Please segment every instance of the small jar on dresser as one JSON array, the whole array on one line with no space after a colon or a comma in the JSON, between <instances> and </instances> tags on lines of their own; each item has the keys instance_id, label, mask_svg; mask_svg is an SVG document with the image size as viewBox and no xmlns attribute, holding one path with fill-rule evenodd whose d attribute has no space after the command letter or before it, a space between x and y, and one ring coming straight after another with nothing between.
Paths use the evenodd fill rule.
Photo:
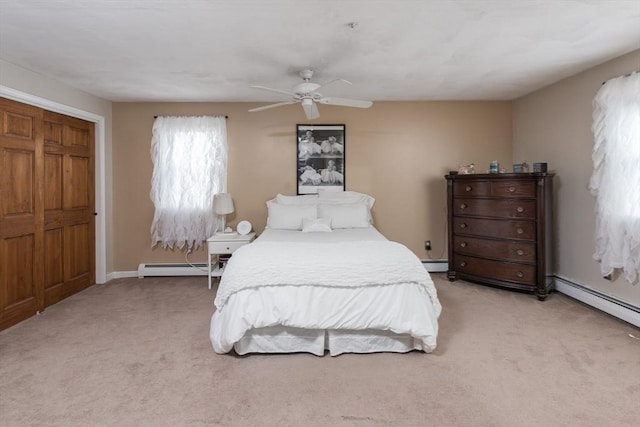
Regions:
<instances>
[{"instance_id":1,"label":"small jar on dresser","mask_svg":"<svg viewBox=\"0 0 640 427\"><path fill-rule=\"evenodd\" d=\"M459 279L534 293L541 300L545 300L551 291L553 284L551 267L552 243L551 239L552 223L552 184L554 173L509 173L505 174L450 174L445 177L447 182L448 234L448 279L452 281Z\"/></svg>"}]
</instances>

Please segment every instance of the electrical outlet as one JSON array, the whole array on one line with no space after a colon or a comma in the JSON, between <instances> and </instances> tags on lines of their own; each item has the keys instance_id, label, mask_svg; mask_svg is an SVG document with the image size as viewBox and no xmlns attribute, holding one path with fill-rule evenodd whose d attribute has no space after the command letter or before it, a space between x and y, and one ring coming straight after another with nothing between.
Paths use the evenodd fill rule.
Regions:
<instances>
[{"instance_id":1,"label":"electrical outlet","mask_svg":"<svg viewBox=\"0 0 640 427\"><path fill-rule=\"evenodd\" d=\"M425 243L425 250L427 251L431 251L432 249L431 241L430 240L426 240Z\"/></svg>"}]
</instances>

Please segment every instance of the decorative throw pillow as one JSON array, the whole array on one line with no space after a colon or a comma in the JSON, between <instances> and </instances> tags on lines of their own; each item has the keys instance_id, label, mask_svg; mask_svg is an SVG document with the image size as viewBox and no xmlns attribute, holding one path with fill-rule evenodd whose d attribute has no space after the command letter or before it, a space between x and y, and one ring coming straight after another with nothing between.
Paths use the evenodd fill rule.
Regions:
<instances>
[{"instance_id":1,"label":"decorative throw pillow","mask_svg":"<svg viewBox=\"0 0 640 427\"><path fill-rule=\"evenodd\" d=\"M319 218L315 219L307 218L303 218L303 225L302 232L332 232L331 224L331 220L327 218Z\"/></svg>"}]
</instances>

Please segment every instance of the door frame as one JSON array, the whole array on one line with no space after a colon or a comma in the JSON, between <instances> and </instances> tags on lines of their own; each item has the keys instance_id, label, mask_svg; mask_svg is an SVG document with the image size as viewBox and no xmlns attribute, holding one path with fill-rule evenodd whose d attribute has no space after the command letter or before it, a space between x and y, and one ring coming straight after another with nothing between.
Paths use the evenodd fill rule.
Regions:
<instances>
[{"instance_id":1,"label":"door frame","mask_svg":"<svg viewBox=\"0 0 640 427\"><path fill-rule=\"evenodd\" d=\"M95 264L96 284L102 284L107 282L106 263L106 178L105 117L88 111L83 110L10 88L6 86L0 85L0 96L9 99L91 122L95 125L94 157L95 189L95 211L97 215L95 219Z\"/></svg>"}]
</instances>

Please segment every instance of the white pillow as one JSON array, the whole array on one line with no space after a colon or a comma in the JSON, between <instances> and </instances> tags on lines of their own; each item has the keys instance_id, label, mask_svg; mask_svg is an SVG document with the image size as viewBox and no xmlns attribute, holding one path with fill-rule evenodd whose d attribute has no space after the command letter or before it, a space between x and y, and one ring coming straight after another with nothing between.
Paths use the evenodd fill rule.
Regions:
<instances>
[{"instance_id":1,"label":"white pillow","mask_svg":"<svg viewBox=\"0 0 640 427\"><path fill-rule=\"evenodd\" d=\"M317 210L316 205L285 205L269 201L271 202L267 202L268 212L267 227L274 229L301 230L303 221L304 218L317 219Z\"/></svg>"},{"instance_id":2,"label":"white pillow","mask_svg":"<svg viewBox=\"0 0 640 427\"><path fill-rule=\"evenodd\" d=\"M303 218L303 225L302 232L332 232L331 225L331 220L328 218L319 218L315 219L307 218Z\"/></svg>"},{"instance_id":3,"label":"white pillow","mask_svg":"<svg viewBox=\"0 0 640 427\"><path fill-rule=\"evenodd\" d=\"M368 214L369 210L366 204L362 203L328 204L319 203L318 208L319 218L330 219L332 228L334 229L351 228L368 228L370 225Z\"/></svg>"},{"instance_id":4,"label":"white pillow","mask_svg":"<svg viewBox=\"0 0 640 427\"><path fill-rule=\"evenodd\" d=\"M318 201L318 194L308 195L290 196L279 194L277 194L275 200L277 203L285 205L291 205L312 204L316 204Z\"/></svg>"},{"instance_id":5,"label":"white pillow","mask_svg":"<svg viewBox=\"0 0 640 427\"><path fill-rule=\"evenodd\" d=\"M328 199L335 199L339 200L343 203L358 202L364 202L370 210L372 208L375 202L375 198L371 196L366 194L353 191L328 191L319 191L318 194L319 201L323 202Z\"/></svg>"},{"instance_id":6,"label":"white pillow","mask_svg":"<svg viewBox=\"0 0 640 427\"><path fill-rule=\"evenodd\" d=\"M371 210L375 202L375 198L366 194L353 191L326 191L319 191L318 196L319 197L318 202L327 204L328 203L337 203L341 204L350 203L365 203L368 208L368 219L371 224L373 223L373 218L371 212Z\"/></svg>"}]
</instances>

